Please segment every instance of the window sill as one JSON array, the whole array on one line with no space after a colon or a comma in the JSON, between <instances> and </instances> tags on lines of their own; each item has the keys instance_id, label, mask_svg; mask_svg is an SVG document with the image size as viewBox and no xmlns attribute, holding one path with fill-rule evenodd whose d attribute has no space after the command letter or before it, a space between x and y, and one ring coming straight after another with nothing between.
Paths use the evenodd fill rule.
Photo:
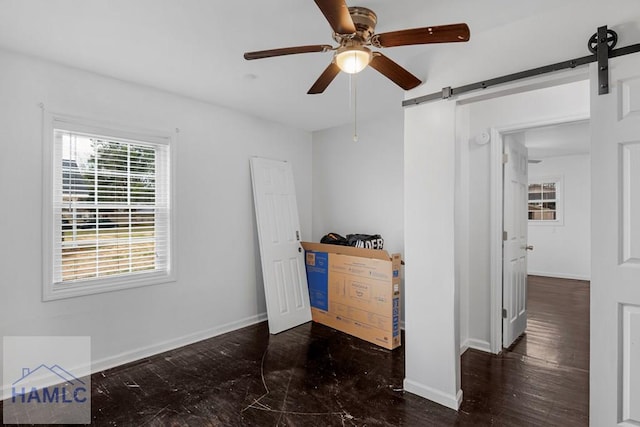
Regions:
<instances>
[{"instance_id":1,"label":"window sill","mask_svg":"<svg viewBox=\"0 0 640 427\"><path fill-rule=\"evenodd\" d=\"M91 295L109 292L168 283L177 281L174 274L160 273L155 273L148 273L137 276L115 277L102 279L98 279L68 283L64 283L46 284L43 293L43 302Z\"/></svg>"},{"instance_id":2,"label":"window sill","mask_svg":"<svg viewBox=\"0 0 640 427\"><path fill-rule=\"evenodd\" d=\"M562 220L550 221L544 221L528 220L528 225L537 226L564 226L564 222Z\"/></svg>"}]
</instances>

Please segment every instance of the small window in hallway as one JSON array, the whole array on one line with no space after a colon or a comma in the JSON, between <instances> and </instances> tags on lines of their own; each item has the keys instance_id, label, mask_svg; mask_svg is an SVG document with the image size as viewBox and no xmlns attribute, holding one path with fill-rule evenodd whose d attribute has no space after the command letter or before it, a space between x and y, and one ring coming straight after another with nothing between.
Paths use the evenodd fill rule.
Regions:
<instances>
[{"instance_id":1,"label":"small window in hallway","mask_svg":"<svg viewBox=\"0 0 640 427\"><path fill-rule=\"evenodd\" d=\"M528 191L528 218L530 222L549 223L557 225L561 222L562 218L561 211L561 199L562 181L560 177L552 177L541 179L534 179L529 182Z\"/></svg>"}]
</instances>

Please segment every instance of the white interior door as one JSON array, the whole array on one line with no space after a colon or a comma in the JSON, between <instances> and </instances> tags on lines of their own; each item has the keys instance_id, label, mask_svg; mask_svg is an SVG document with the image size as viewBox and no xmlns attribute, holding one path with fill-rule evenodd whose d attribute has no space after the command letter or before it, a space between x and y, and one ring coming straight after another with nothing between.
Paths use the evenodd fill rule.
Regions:
<instances>
[{"instance_id":1,"label":"white interior door","mask_svg":"<svg viewBox=\"0 0 640 427\"><path fill-rule=\"evenodd\" d=\"M270 333L275 334L307 322L311 320L311 314L304 259L304 252L299 243L301 239L297 206L291 165L286 162L253 157L250 160L256 216L269 327Z\"/></svg>"},{"instance_id":2,"label":"white interior door","mask_svg":"<svg viewBox=\"0 0 640 427\"><path fill-rule=\"evenodd\" d=\"M526 301L527 289L527 237L528 169L528 156L523 134L514 134L504 136L504 150L506 163L504 165L504 191L503 220L505 236L503 240L503 347L508 347L525 331L527 323L527 305Z\"/></svg>"},{"instance_id":3,"label":"white interior door","mask_svg":"<svg viewBox=\"0 0 640 427\"><path fill-rule=\"evenodd\" d=\"M640 426L640 54L634 54L610 60L610 94L598 95L597 63L591 65L591 112L592 240L590 374L590 422L592 426Z\"/></svg>"}]
</instances>

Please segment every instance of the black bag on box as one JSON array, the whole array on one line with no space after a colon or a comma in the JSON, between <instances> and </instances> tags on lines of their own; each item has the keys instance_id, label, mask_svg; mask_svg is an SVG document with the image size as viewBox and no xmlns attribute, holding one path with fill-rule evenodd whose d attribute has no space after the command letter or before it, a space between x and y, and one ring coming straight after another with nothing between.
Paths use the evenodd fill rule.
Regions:
<instances>
[{"instance_id":1,"label":"black bag on box","mask_svg":"<svg viewBox=\"0 0 640 427\"><path fill-rule=\"evenodd\" d=\"M365 234L348 234L346 237L349 246L361 248L372 249L376 249L380 250L383 249L384 241L382 237L378 234L373 235Z\"/></svg>"},{"instance_id":2,"label":"black bag on box","mask_svg":"<svg viewBox=\"0 0 640 427\"><path fill-rule=\"evenodd\" d=\"M329 233L322 237L321 242L321 243L326 244L332 244L337 245L348 246L349 244L346 238L336 233Z\"/></svg>"}]
</instances>

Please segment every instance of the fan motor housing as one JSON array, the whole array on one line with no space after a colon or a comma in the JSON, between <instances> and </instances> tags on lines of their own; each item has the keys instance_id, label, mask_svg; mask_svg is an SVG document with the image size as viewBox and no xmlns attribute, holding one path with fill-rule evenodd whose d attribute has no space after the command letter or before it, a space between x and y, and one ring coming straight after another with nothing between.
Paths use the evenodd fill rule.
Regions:
<instances>
[{"instance_id":1,"label":"fan motor housing","mask_svg":"<svg viewBox=\"0 0 640 427\"><path fill-rule=\"evenodd\" d=\"M356 28L356 32L355 36L347 35L343 35L334 33L333 37L335 41L342 44L347 40L352 40L364 43L368 42L371 37L373 36L377 22L377 15L370 9L363 7L349 7L349 12Z\"/></svg>"}]
</instances>

